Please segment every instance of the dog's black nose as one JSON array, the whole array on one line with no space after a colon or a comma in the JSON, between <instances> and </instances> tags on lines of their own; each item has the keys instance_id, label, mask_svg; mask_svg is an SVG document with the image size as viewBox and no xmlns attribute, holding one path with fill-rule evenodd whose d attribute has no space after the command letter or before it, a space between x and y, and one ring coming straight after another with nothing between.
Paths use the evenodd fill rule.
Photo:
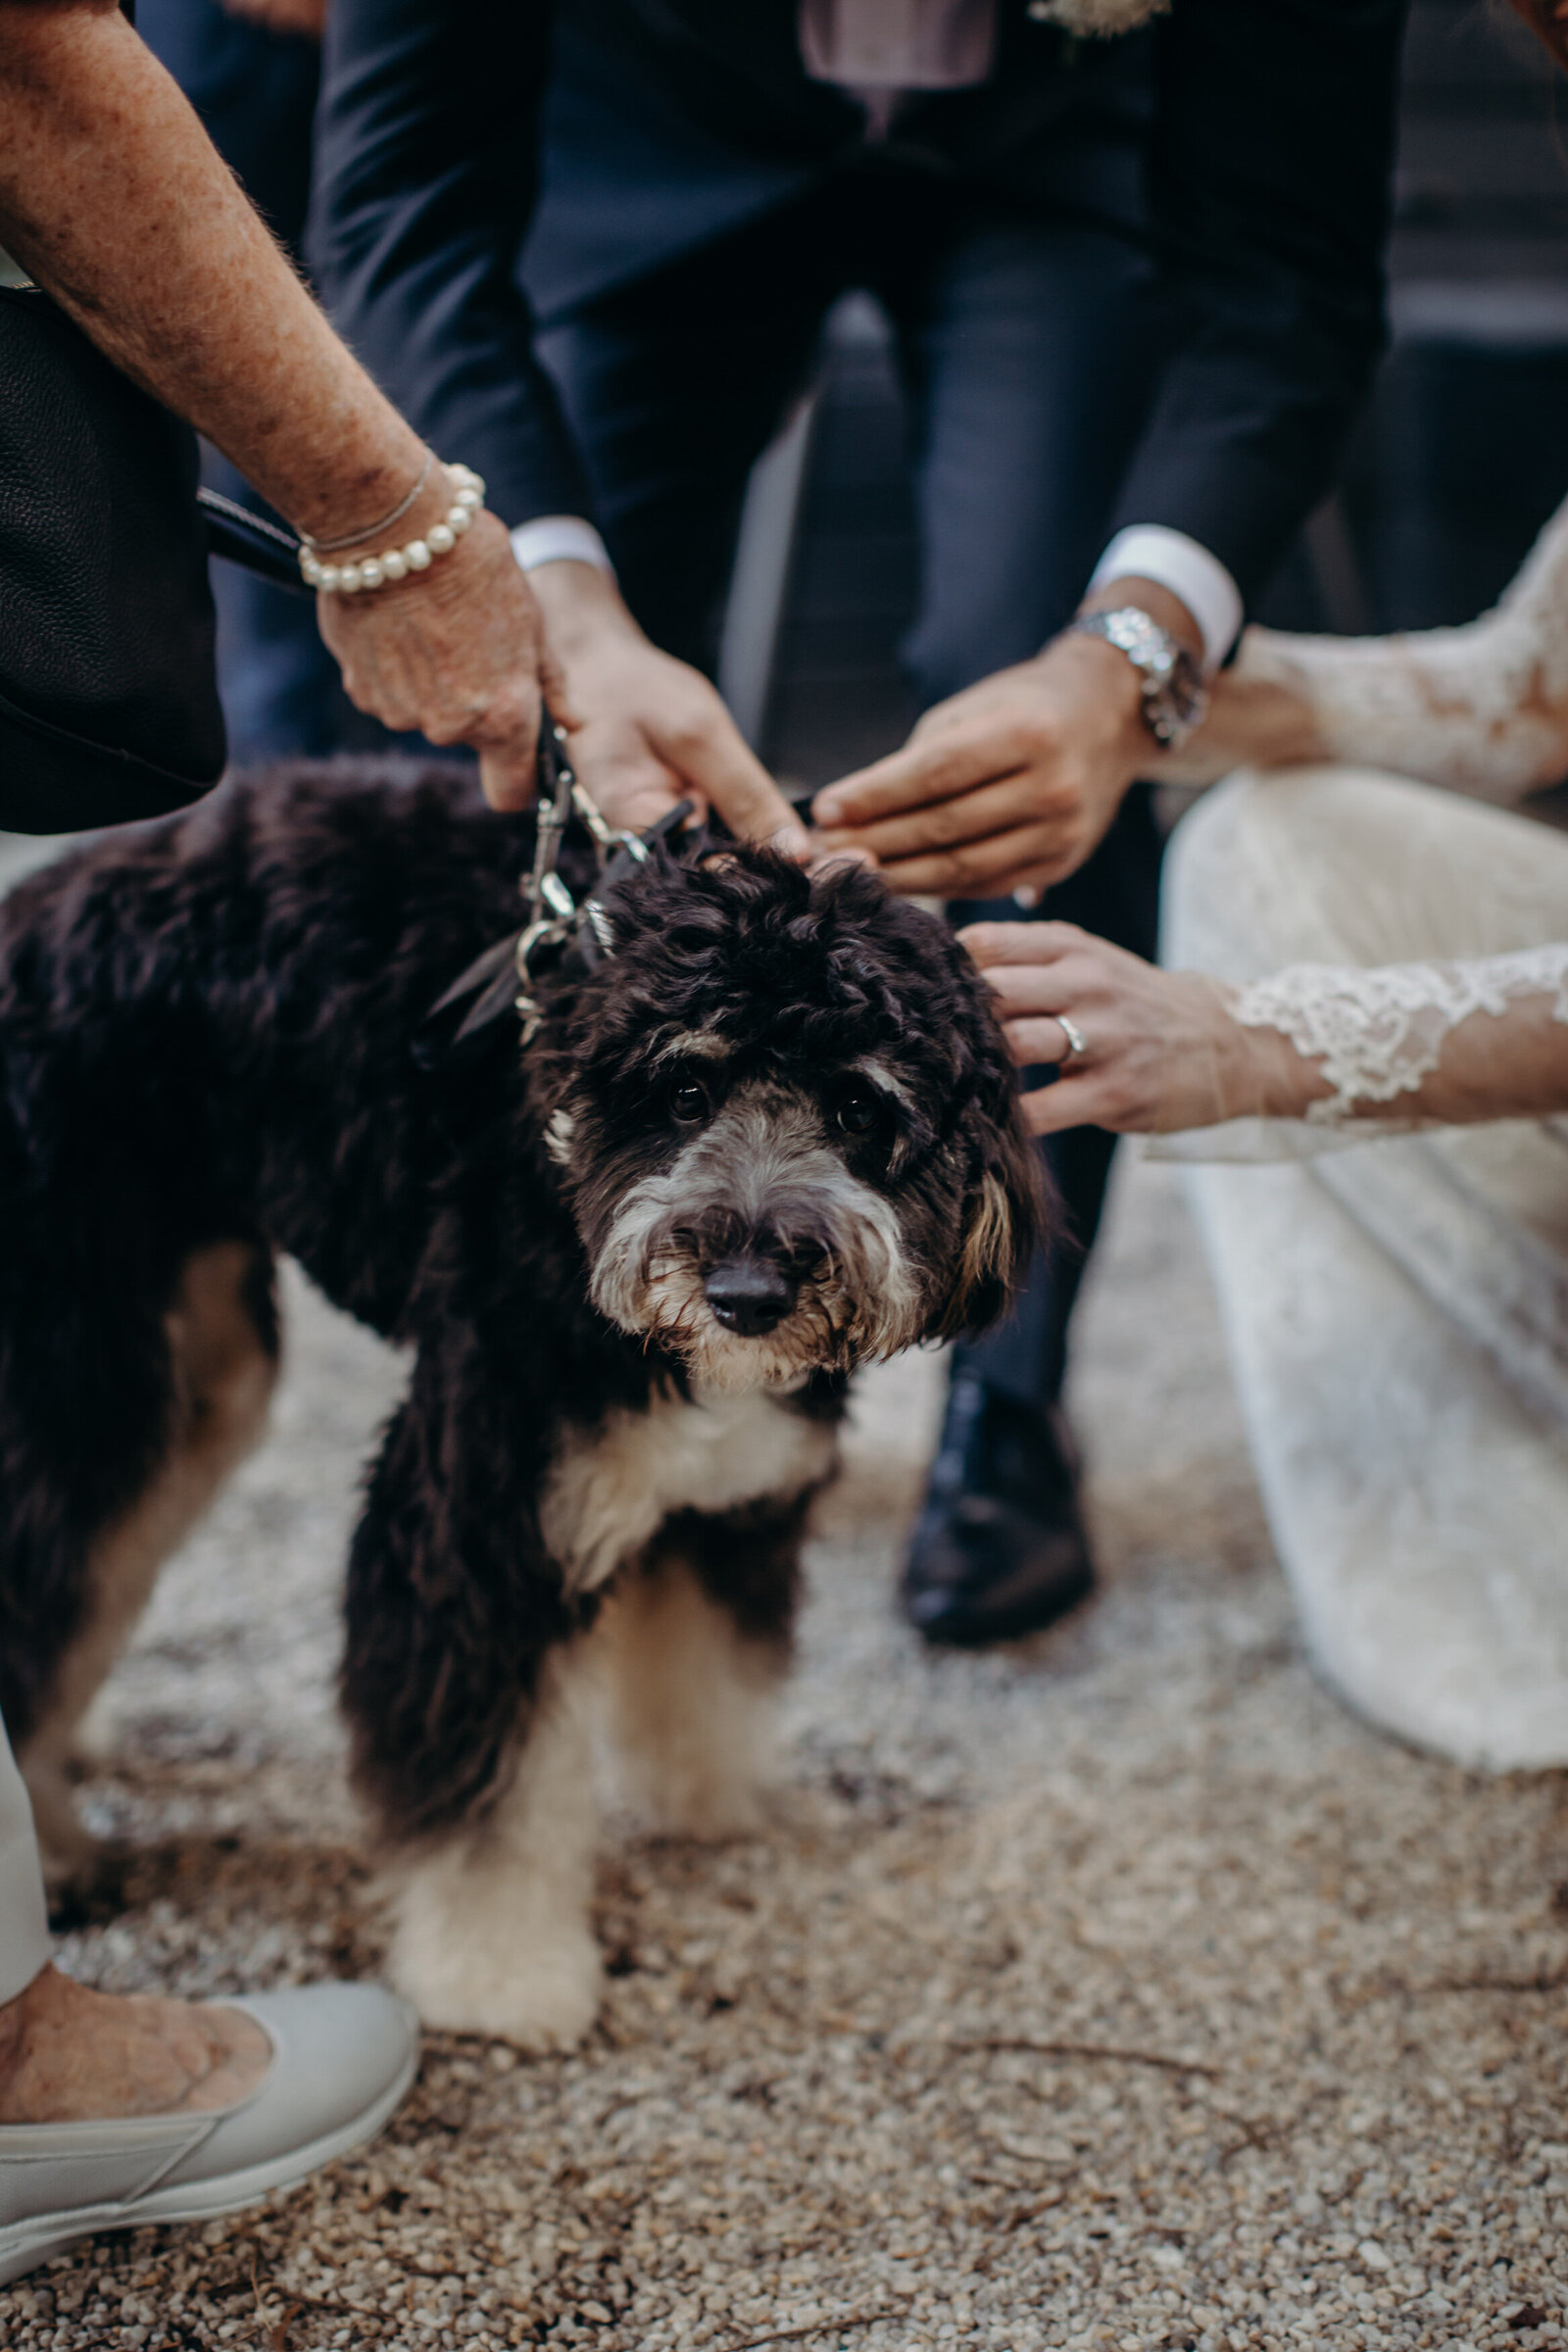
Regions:
<instances>
[{"instance_id":1,"label":"dog's black nose","mask_svg":"<svg viewBox=\"0 0 1568 2352\"><path fill-rule=\"evenodd\" d=\"M704 1285L708 1301L716 1319L728 1329L747 1337L761 1336L773 1330L784 1319L794 1305L798 1286L794 1278L782 1267L764 1257L743 1256L725 1260L708 1271Z\"/></svg>"}]
</instances>

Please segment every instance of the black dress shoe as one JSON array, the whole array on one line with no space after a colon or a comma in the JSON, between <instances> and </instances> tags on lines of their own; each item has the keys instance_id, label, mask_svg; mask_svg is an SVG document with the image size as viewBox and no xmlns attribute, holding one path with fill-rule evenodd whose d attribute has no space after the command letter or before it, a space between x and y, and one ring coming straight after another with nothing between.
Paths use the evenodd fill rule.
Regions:
<instances>
[{"instance_id":1,"label":"black dress shoe","mask_svg":"<svg viewBox=\"0 0 1568 2352\"><path fill-rule=\"evenodd\" d=\"M954 1378L940 1448L906 1559L900 1595L904 1616L929 1642L975 1645L1019 1636L1051 1624L1091 1592L1095 1572L1080 1509L1077 1461L1061 1413L1025 1406L967 1372Z\"/></svg>"}]
</instances>

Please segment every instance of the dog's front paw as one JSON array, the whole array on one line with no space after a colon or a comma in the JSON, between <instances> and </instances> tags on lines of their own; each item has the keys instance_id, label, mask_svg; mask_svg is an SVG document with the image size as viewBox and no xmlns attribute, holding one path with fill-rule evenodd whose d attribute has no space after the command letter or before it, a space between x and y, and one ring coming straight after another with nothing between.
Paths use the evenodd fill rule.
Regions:
<instances>
[{"instance_id":1,"label":"dog's front paw","mask_svg":"<svg viewBox=\"0 0 1568 2352\"><path fill-rule=\"evenodd\" d=\"M392 1949L389 1972L394 1985L413 2001L425 2025L453 2032L485 2034L538 2052L571 2049L581 2041L597 2016L602 1986L602 1964L595 1938L587 1932L534 1938L531 1947L503 1954L432 1950L423 1938L401 1928Z\"/></svg>"},{"instance_id":2,"label":"dog's front paw","mask_svg":"<svg viewBox=\"0 0 1568 2352\"><path fill-rule=\"evenodd\" d=\"M514 1874L438 1858L411 1871L396 1896L397 1923L389 1962L391 1980L431 2027L506 2039L535 2051L569 2049L580 2041L596 2019L604 1975L599 1948L585 1918L551 1904L548 1888Z\"/></svg>"}]
</instances>

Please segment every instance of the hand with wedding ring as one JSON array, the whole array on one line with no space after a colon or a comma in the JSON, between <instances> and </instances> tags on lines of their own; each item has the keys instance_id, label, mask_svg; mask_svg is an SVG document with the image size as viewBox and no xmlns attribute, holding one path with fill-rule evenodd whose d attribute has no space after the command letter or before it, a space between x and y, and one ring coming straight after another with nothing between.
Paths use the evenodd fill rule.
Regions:
<instances>
[{"instance_id":1,"label":"hand with wedding ring","mask_svg":"<svg viewBox=\"0 0 1568 2352\"><path fill-rule=\"evenodd\" d=\"M1061 1072L1055 1082L1023 1097L1027 1122L1040 1135L1090 1124L1116 1132L1168 1133L1250 1115L1301 1116L1309 1100L1330 1091L1314 1065L1301 1060L1288 1040L1272 1029L1243 1028L1227 1010L1233 993L1224 983L1198 973L1165 971L1070 924L1051 922L972 924L958 938L989 981L1014 1060L1021 1065L1053 1064Z\"/></svg>"}]
</instances>

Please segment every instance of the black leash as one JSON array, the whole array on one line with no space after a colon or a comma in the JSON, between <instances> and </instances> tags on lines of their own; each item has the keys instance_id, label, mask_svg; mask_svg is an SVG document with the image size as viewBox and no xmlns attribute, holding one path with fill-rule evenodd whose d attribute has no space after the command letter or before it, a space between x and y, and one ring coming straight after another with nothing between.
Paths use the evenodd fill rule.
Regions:
<instances>
[{"instance_id":1,"label":"black leash","mask_svg":"<svg viewBox=\"0 0 1568 2352\"><path fill-rule=\"evenodd\" d=\"M523 1045L535 1034L541 1012L532 989L536 972L552 967L559 975L572 958L586 972L614 953L614 934L603 895L636 873L670 836L683 828L694 813L693 802L683 799L641 835L610 826L577 779L565 754L566 734L546 711L542 713L537 758L539 799L535 850L531 870L519 885L527 915L521 927L477 956L436 1002L416 1032L413 1053L422 1067L430 1068L511 1011L521 1017ZM573 815L584 825L598 853L599 872L592 893L579 905L558 871L562 841ZM444 1017L468 999L473 1000L454 1036L443 1035Z\"/></svg>"},{"instance_id":2,"label":"black leash","mask_svg":"<svg viewBox=\"0 0 1568 2352\"><path fill-rule=\"evenodd\" d=\"M209 554L224 559L293 594L314 597L315 593L302 578L299 567L300 541L291 532L253 513L221 494L204 485L197 490L197 502L203 515Z\"/></svg>"}]
</instances>

